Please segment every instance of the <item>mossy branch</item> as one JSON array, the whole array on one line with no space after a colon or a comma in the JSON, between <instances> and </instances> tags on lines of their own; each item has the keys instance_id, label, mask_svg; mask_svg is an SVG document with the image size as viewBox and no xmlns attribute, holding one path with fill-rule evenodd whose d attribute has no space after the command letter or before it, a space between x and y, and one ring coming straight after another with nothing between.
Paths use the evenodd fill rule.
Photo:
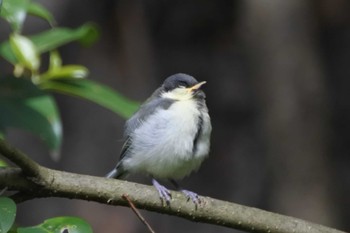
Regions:
<instances>
[{"instance_id":1,"label":"mossy branch","mask_svg":"<svg viewBox=\"0 0 350 233\"><path fill-rule=\"evenodd\" d=\"M0 139L0 153L7 158L16 164L20 168L11 168L9 167L0 169L0 188L6 188L19 192L12 197L18 202L36 198L58 197L74 199L88 200L110 205L130 206L123 196L127 195L138 208L161 213L178 216L192 221L218 225L250 232L286 233L290 232L307 233L341 233L341 231L295 218L233 203L201 196L202 203L196 207L192 202L188 201L182 193L173 191L170 206L164 206L160 199L156 190L150 186L124 181L71 173L54 170L40 166L24 154L13 148Z\"/></svg>"}]
</instances>

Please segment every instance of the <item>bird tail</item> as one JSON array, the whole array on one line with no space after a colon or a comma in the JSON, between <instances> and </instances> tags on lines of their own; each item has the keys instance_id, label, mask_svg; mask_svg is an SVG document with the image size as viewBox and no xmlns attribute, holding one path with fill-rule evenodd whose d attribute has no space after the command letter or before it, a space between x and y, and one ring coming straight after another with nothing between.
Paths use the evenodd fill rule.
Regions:
<instances>
[{"instance_id":1,"label":"bird tail","mask_svg":"<svg viewBox=\"0 0 350 233\"><path fill-rule=\"evenodd\" d=\"M120 169L120 166L117 170L117 168L115 168L107 174L106 175L105 177L107 178L111 178L120 179L126 176L126 173L122 170L124 169Z\"/></svg>"},{"instance_id":2,"label":"bird tail","mask_svg":"<svg viewBox=\"0 0 350 233\"><path fill-rule=\"evenodd\" d=\"M105 177L108 178L117 178L117 169L114 169L108 173Z\"/></svg>"}]
</instances>

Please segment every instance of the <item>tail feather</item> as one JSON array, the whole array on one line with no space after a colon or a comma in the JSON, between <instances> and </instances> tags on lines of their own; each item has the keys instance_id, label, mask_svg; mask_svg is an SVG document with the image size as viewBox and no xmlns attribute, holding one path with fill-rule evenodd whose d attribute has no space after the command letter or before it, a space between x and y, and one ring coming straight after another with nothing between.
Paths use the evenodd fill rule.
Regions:
<instances>
[{"instance_id":1,"label":"tail feather","mask_svg":"<svg viewBox=\"0 0 350 233\"><path fill-rule=\"evenodd\" d=\"M124 170L119 168L121 167L117 168L119 169L115 168L111 171L104 177L109 178L121 179L127 175L126 172L122 171Z\"/></svg>"},{"instance_id":2,"label":"tail feather","mask_svg":"<svg viewBox=\"0 0 350 233\"><path fill-rule=\"evenodd\" d=\"M108 173L105 177L110 178L117 178L117 169L114 169Z\"/></svg>"}]
</instances>

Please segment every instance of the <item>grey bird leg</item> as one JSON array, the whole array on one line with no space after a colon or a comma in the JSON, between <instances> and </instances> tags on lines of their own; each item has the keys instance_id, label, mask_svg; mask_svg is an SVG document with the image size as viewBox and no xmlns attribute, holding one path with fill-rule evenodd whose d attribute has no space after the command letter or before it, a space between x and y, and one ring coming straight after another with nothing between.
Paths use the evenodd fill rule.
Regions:
<instances>
[{"instance_id":1,"label":"grey bird leg","mask_svg":"<svg viewBox=\"0 0 350 233\"><path fill-rule=\"evenodd\" d=\"M170 178L170 182L175 186L175 188L185 194L185 196L189 199L187 200L191 199L195 205L200 204L201 202L201 200L199 198L197 193L187 190L184 189L179 186L175 180L171 179Z\"/></svg>"},{"instance_id":2,"label":"grey bird leg","mask_svg":"<svg viewBox=\"0 0 350 233\"><path fill-rule=\"evenodd\" d=\"M153 185L157 190L161 199L163 200L161 201L165 200L167 205L170 205L171 195L170 191L165 187L162 185L158 183L158 181L153 178L152 179L152 183Z\"/></svg>"}]
</instances>

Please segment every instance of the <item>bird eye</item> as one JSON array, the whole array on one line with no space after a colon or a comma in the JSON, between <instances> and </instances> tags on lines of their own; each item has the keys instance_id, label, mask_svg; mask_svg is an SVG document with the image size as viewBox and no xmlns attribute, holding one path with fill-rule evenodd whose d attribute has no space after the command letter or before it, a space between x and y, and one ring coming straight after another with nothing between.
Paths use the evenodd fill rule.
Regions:
<instances>
[{"instance_id":1,"label":"bird eye","mask_svg":"<svg viewBox=\"0 0 350 233\"><path fill-rule=\"evenodd\" d=\"M187 82L183 81L179 81L178 86L181 87L187 88L189 86Z\"/></svg>"}]
</instances>

